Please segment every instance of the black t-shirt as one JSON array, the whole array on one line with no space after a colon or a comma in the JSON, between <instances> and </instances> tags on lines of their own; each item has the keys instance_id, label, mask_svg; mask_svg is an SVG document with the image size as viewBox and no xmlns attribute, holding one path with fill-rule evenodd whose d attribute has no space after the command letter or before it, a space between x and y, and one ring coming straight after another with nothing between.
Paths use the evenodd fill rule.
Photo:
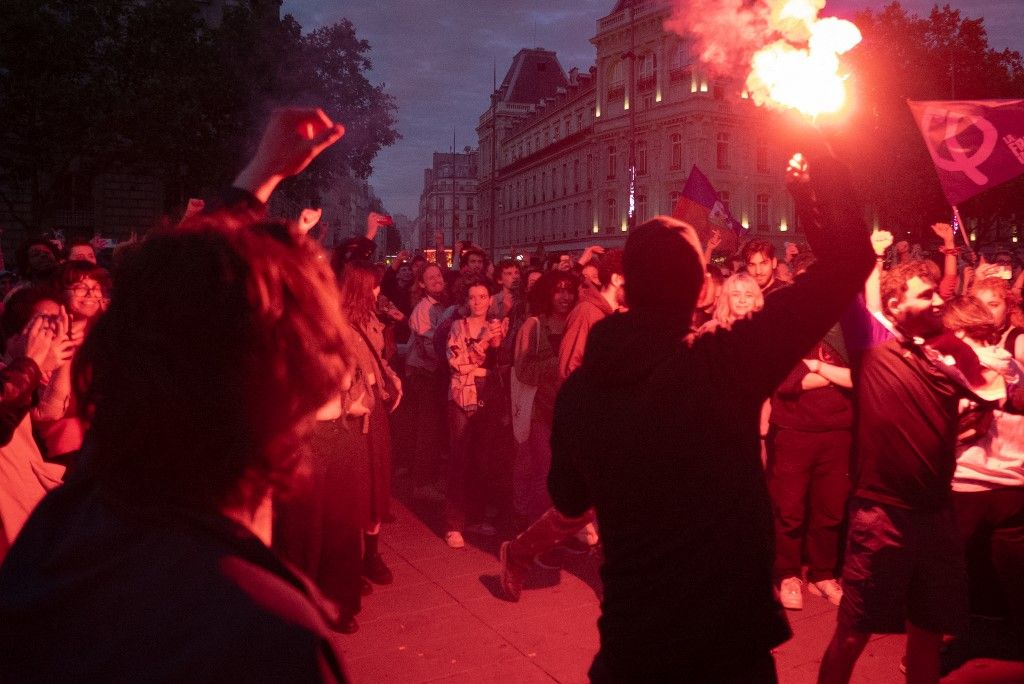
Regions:
<instances>
[{"instance_id":1,"label":"black t-shirt","mask_svg":"<svg viewBox=\"0 0 1024 684\"><path fill-rule=\"evenodd\" d=\"M865 353L856 383L858 417L856 459L858 472L855 496L903 508L934 509L944 506L950 495L950 484L955 465L958 405L965 392L959 385L925 358L921 350L908 343L891 340Z\"/></svg>"}]
</instances>

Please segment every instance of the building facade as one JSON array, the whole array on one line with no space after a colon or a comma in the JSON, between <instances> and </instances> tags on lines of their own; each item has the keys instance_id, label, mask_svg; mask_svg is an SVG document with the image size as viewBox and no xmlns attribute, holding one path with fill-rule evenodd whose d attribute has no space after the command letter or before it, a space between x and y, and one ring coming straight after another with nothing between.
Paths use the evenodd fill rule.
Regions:
<instances>
[{"instance_id":1,"label":"building facade","mask_svg":"<svg viewBox=\"0 0 1024 684\"><path fill-rule=\"evenodd\" d=\"M503 255L534 251L539 244L548 250L579 250L595 242L612 246L624 242L630 228L658 214L670 214L694 165L701 169L719 192L720 199L750 235L783 238L793 225L793 209L784 188L784 160L770 133L769 116L749 100L740 83L713 78L693 60L688 39L663 29L672 8L670 0L619 0L611 13L598 21L596 34L591 40L596 50L595 65L585 74L573 69L566 75L553 52L534 50L521 51L477 128L484 160L480 170L481 204L493 208L496 254ZM548 69L564 75L553 94L521 82L546 75L522 66L524 53L547 55ZM518 92L537 96L534 102L514 102L519 108L514 115L507 113L506 92ZM493 168L489 155L495 147ZM490 212L483 221L490 225Z\"/></svg>"},{"instance_id":2,"label":"building facade","mask_svg":"<svg viewBox=\"0 0 1024 684\"><path fill-rule=\"evenodd\" d=\"M456 240L461 240L479 243L481 237L478 221L479 198L478 193L479 151L466 147L462 153L434 153L431 167L424 170L424 185L420 196L418 216L416 222L419 247L429 249L435 246L435 231L442 231L445 245L450 248Z\"/></svg>"}]
</instances>

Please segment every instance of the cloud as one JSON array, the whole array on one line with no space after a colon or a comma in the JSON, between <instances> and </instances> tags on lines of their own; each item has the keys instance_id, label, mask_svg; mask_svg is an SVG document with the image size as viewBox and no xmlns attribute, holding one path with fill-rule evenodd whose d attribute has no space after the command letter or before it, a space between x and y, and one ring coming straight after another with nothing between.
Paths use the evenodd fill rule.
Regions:
<instances>
[{"instance_id":1,"label":"cloud","mask_svg":"<svg viewBox=\"0 0 1024 684\"><path fill-rule=\"evenodd\" d=\"M371 43L374 68L370 80L385 84L398 103L398 127L405 139L382 151L375 161L371 183L389 211L416 215L424 168L431 163L431 152L451 149L452 127L456 128L456 147L476 146L475 126L488 104L495 62L499 83L519 48L542 47L556 51L564 68L587 68L594 63L595 50L588 40L596 33L596 21L612 10L616 0L352 0L340 4L333 0L285 0L281 13L291 13L306 31L347 18L353 22L358 35ZM952 0L968 17L984 16L992 46L1024 50L1019 17L1020 0ZM830 0L821 14L847 17L866 6L882 8L889 0ZM936 0L902 0L903 5L917 14L927 14Z\"/></svg>"},{"instance_id":2,"label":"cloud","mask_svg":"<svg viewBox=\"0 0 1024 684\"><path fill-rule=\"evenodd\" d=\"M377 155L371 182L388 210L416 216L424 169L431 163L431 152L450 150L454 126L457 148L477 145L476 124L489 103L494 64L499 84L518 50L528 47L542 47L556 51L565 70L575 66L585 69L594 63L595 51L589 40L596 32L596 21L611 10L615 0L554 0L507 3L493 0L357 0L340 4L330 0L285 0L281 12L293 15L306 31L347 18L354 24L358 36L371 42L372 82L384 84L398 104L398 128L405 138Z\"/></svg>"}]
</instances>

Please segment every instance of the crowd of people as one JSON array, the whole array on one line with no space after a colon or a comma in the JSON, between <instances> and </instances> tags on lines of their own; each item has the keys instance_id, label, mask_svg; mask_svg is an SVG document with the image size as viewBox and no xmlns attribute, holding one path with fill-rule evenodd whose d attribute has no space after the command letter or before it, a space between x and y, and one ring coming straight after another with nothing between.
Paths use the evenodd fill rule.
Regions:
<instances>
[{"instance_id":1,"label":"crowd of people","mask_svg":"<svg viewBox=\"0 0 1024 684\"><path fill-rule=\"evenodd\" d=\"M388 217L371 213L365 233L326 253L304 234L311 225L264 218L272 189L344 134L318 110L281 110L272 121L255 156L229 189L175 226L163 226L120 254L110 277L88 245L31 240L19 250L18 277L4 280L0 493L0 668L18 677L125 678L138 675L345 679L331 632L353 633L363 599L394 579L379 541L387 532L394 479L423 507L435 506L453 554L475 538L500 536L500 588L506 600L519 601L532 566L557 564L558 553L595 553L602 563L601 649L589 674L594 681L657 681L684 672L696 681L770 681L776 675L771 650L790 636L783 609L801 610L805 592L840 606L836 633L823 658L820 681L844 682L872 633L908 632L906 671L912 681L938 681L943 638L964 633L970 613L1002 620L1009 643L1024 644L1024 310L1020 307L1024 271L1003 251L974 259L947 224L932 226L941 244L933 261L878 229L868 237L844 169L826 154L793 160L789 179L808 245L787 244L781 259L770 239L750 238L736 255L715 254L721 238L661 216L631 231L626 247L493 261L475 244L453 244L451 267L438 235L434 261L405 252L388 261L375 252L374 234ZM166 657L146 652L156 642Z\"/></svg>"}]
</instances>

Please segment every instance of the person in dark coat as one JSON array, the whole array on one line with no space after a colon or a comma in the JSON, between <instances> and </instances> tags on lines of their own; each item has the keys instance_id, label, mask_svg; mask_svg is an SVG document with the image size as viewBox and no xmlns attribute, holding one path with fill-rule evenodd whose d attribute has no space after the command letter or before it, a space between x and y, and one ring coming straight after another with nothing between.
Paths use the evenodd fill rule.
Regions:
<instances>
[{"instance_id":1,"label":"person in dark coat","mask_svg":"<svg viewBox=\"0 0 1024 684\"><path fill-rule=\"evenodd\" d=\"M793 285L772 294L762 311L726 330L687 339L691 316L706 277L700 244L692 226L660 216L631 231L625 247L624 264L628 313L607 317L592 328L581 367L568 378L557 399L552 438L553 457L548 483L554 505L565 516L579 516L594 506L604 541L602 613L598 623L602 644L589 673L593 681L775 681L772 649L791 635L772 585L773 519L758 448L761 405L807 350L823 337L861 287L874 261L846 170L824 153L815 157L810 174L792 171L802 225L820 261Z\"/></svg>"},{"instance_id":2,"label":"person in dark coat","mask_svg":"<svg viewBox=\"0 0 1024 684\"><path fill-rule=\"evenodd\" d=\"M262 221L266 201L280 179L297 173L344 132L319 110L286 109L275 112L256 155L218 205L174 228L156 229L124 257L110 307L79 350L74 369L75 394L91 425L78 469L66 484L50 493L33 512L0 569L0 674L4 681L179 681L216 682L345 681L345 674L328 626L337 614L309 582L270 552L270 489L287 485L296 464L296 451L317 410L337 397L349 366L336 284L320 248L283 224Z\"/></svg>"}]
</instances>

